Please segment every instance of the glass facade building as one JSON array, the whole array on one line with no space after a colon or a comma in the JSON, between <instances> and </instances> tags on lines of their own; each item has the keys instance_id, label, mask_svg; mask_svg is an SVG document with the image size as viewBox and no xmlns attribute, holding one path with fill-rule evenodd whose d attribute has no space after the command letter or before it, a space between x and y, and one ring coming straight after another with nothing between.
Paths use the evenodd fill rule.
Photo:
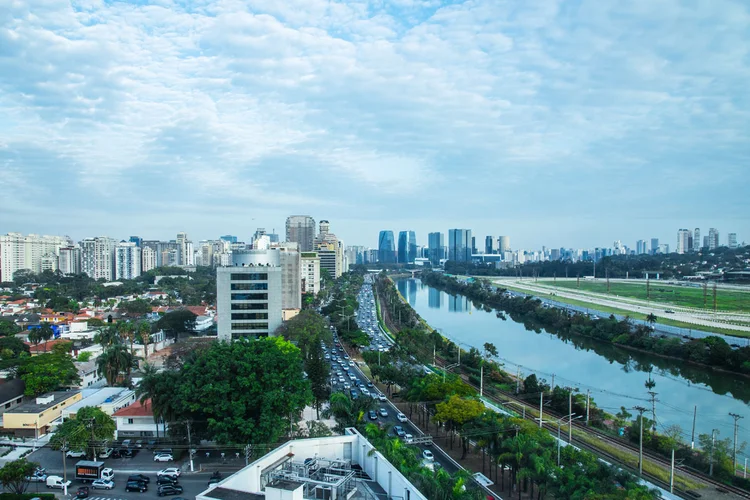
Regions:
<instances>
[{"instance_id":1,"label":"glass facade building","mask_svg":"<svg viewBox=\"0 0 750 500\"><path fill-rule=\"evenodd\" d=\"M446 258L444 233L438 232L433 232L428 234L428 257L432 265L436 266L439 265L441 260Z\"/></svg>"},{"instance_id":2,"label":"glass facade building","mask_svg":"<svg viewBox=\"0 0 750 500\"><path fill-rule=\"evenodd\" d=\"M380 232L379 236L378 253L378 259L380 263L388 264L396 262L396 255L394 237L393 231L385 230Z\"/></svg>"},{"instance_id":3,"label":"glass facade building","mask_svg":"<svg viewBox=\"0 0 750 500\"><path fill-rule=\"evenodd\" d=\"M467 229L451 229L449 232L448 255L448 260L460 262L471 262L472 244L472 239L471 230Z\"/></svg>"}]
</instances>

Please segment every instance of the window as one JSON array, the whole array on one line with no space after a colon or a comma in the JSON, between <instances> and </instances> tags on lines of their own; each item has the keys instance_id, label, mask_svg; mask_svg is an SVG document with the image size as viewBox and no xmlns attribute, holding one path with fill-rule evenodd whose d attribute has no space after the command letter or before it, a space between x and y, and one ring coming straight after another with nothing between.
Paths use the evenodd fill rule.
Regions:
<instances>
[{"instance_id":1,"label":"window","mask_svg":"<svg viewBox=\"0 0 750 500\"><path fill-rule=\"evenodd\" d=\"M268 323L258 323L236 322L232 322L232 330L264 330L268 329Z\"/></svg>"},{"instance_id":2,"label":"window","mask_svg":"<svg viewBox=\"0 0 750 500\"><path fill-rule=\"evenodd\" d=\"M243 294L239 293L232 293L232 300L268 300L268 293L247 293Z\"/></svg>"},{"instance_id":3,"label":"window","mask_svg":"<svg viewBox=\"0 0 750 500\"><path fill-rule=\"evenodd\" d=\"M128 418L127 421L128 424L134 424L134 419L132 418Z\"/></svg>"},{"instance_id":4,"label":"window","mask_svg":"<svg viewBox=\"0 0 750 500\"><path fill-rule=\"evenodd\" d=\"M230 277L231 281L260 281L268 279L268 273L232 273Z\"/></svg>"},{"instance_id":5,"label":"window","mask_svg":"<svg viewBox=\"0 0 750 500\"><path fill-rule=\"evenodd\" d=\"M10 408L12 403L6 403L5 406L6 409Z\"/></svg>"},{"instance_id":6,"label":"window","mask_svg":"<svg viewBox=\"0 0 750 500\"><path fill-rule=\"evenodd\" d=\"M234 313L230 316L232 320L255 320L268 319L268 313Z\"/></svg>"},{"instance_id":7,"label":"window","mask_svg":"<svg viewBox=\"0 0 750 500\"><path fill-rule=\"evenodd\" d=\"M263 303L254 303L250 304L246 303L231 303L231 310L267 310L267 304Z\"/></svg>"},{"instance_id":8,"label":"window","mask_svg":"<svg viewBox=\"0 0 750 500\"><path fill-rule=\"evenodd\" d=\"M268 283L231 283L231 290L268 290Z\"/></svg>"}]
</instances>

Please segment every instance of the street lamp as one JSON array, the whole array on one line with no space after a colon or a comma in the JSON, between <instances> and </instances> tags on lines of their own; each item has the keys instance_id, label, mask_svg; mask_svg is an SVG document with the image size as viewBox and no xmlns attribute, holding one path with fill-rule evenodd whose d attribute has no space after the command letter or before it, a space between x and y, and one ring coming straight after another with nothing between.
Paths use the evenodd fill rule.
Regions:
<instances>
[{"instance_id":1,"label":"street lamp","mask_svg":"<svg viewBox=\"0 0 750 500\"><path fill-rule=\"evenodd\" d=\"M557 447L557 465L560 466L561 442L561 427L562 421L571 417L575 414L572 413L562 417L555 422L558 426ZM580 415L570 419L571 421L579 419L584 416ZM573 444L570 442L569 440L569 444ZM551 421L547 421L551 423Z\"/></svg>"}]
</instances>

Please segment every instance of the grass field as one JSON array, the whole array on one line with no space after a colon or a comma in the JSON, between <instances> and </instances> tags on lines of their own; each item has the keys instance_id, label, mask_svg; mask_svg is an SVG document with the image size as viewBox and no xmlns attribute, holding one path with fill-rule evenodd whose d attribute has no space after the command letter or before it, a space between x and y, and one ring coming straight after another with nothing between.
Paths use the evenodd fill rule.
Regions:
<instances>
[{"instance_id":1,"label":"grass field","mask_svg":"<svg viewBox=\"0 0 750 500\"><path fill-rule=\"evenodd\" d=\"M627 297L664 303L678 306L694 308L704 308L704 291L702 287L684 286L675 286L651 282L647 296L647 286L643 283L635 283L631 284L616 282L611 282L609 294L614 296ZM750 292L717 290L717 309L723 311L737 311L750 312ZM608 293L607 285L604 280L593 282L580 280L580 285L575 281L563 281L539 280L540 284L562 288L606 294ZM710 285L706 291L705 306L708 310L713 310L713 291Z\"/></svg>"}]
</instances>

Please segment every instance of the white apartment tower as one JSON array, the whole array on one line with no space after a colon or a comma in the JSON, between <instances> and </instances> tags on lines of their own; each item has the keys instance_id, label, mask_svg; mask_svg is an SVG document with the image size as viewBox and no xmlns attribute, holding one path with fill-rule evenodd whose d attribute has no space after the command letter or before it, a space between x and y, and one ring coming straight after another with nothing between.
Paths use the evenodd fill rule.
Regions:
<instances>
[{"instance_id":1,"label":"white apartment tower","mask_svg":"<svg viewBox=\"0 0 750 500\"><path fill-rule=\"evenodd\" d=\"M9 233L0 237L0 281L9 282L13 280L13 274L22 269L28 269L35 273L42 273L42 260L43 256L58 255L60 248L72 246L72 242L69 237L53 236L41 236L33 234L25 236L19 233Z\"/></svg>"},{"instance_id":2,"label":"white apartment tower","mask_svg":"<svg viewBox=\"0 0 750 500\"><path fill-rule=\"evenodd\" d=\"M280 250L247 250L233 253L231 266L217 268L217 322L219 340L228 341L245 337L259 337L272 335L282 322L282 271Z\"/></svg>"},{"instance_id":3,"label":"white apartment tower","mask_svg":"<svg viewBox=\"0 0 750 500\"><path fill-rule=\"evenodd\" d=\"M141 249L133 242L127 242L123 241L117 244L115 254L115 264L116 268L115 277L117 280L124 279L133 279L141 275L142 264L141 261Z\"/></svg>"},{"instance_id":4,"label":"white apartment tower","mask_svg":"<svg viewBox=\"0 0 750 500\"><path fill-rule=\"evenodd\" d=\"M177 233L176 242L178 244L179 252L177 265L188 266L194 266L194 256L193 243L188 240L187 233L183 232Z\"/></svg>"},{"instance_id":5,"label":"white apartment tower","mask_svg":"<svg viewBox=\"0 0 750 500\"><path fill-rule=\"evenodd\" d=\"M116 240L108 237L96 237L94 238L87 238L80 242L81 252L81 271L94 279L104 279L111 282L115 276L115 251L117 244Z\"/></svg>"},{"instance_id":6,"label":"white apartment tower","mask_svg":"<svg viewBox=\"0 0 750 500\"><path fill-rule=\"evenodd\" d=\"M301 255L301 273L302 289L303 293L310 293L317 295L320 290L320 259L317 252L303 252Z\"/></svg>"},{"instance_id":7,"label":"white apartment tower","mask_svg":"<svg viewBox=\"0 0 750 500\"><path fill-rule=\"evenodd\" d=\"M300 254L297 243L288 242L279 244L270 250L279 251L279 258L282 269L282 309L301 309L302 305L301 300L302 293L301 282L301 261Z\"/></svg>"},{"instance_id":8,"label":"white apartment tower","mask_svg":"<svg viewBox=\"0 0 750 500\"><path fill-rule=\"evenodd\" d=\"M142 249L141 256L142 272L145 273L157 267L157 252L152 247L144 246Z\"/></svg>"},{"instance_id":9,"label":"white apartment tower","mask_svg":"<svg viewBox=\"0 0 750 500\"><path fill-rule=\"evenodd\" d=\"M64 247L66 248L61 248L59 252L58 267L61 273L67 275L76 275L81 273L81 249L78 247Z\"/></svg>"},{"instance_id":10,"label":"white apartment tower","mask_svg":"<svg viewBox=\"0 0 750 500\"><path fill-rule=\"evenodd\" d=\"M681 229L678 231L677 244L677 253L682 254L686 253L691 250L689 243L691 235L689 230L685 229Z\"/></svg>"}]
</instances>

